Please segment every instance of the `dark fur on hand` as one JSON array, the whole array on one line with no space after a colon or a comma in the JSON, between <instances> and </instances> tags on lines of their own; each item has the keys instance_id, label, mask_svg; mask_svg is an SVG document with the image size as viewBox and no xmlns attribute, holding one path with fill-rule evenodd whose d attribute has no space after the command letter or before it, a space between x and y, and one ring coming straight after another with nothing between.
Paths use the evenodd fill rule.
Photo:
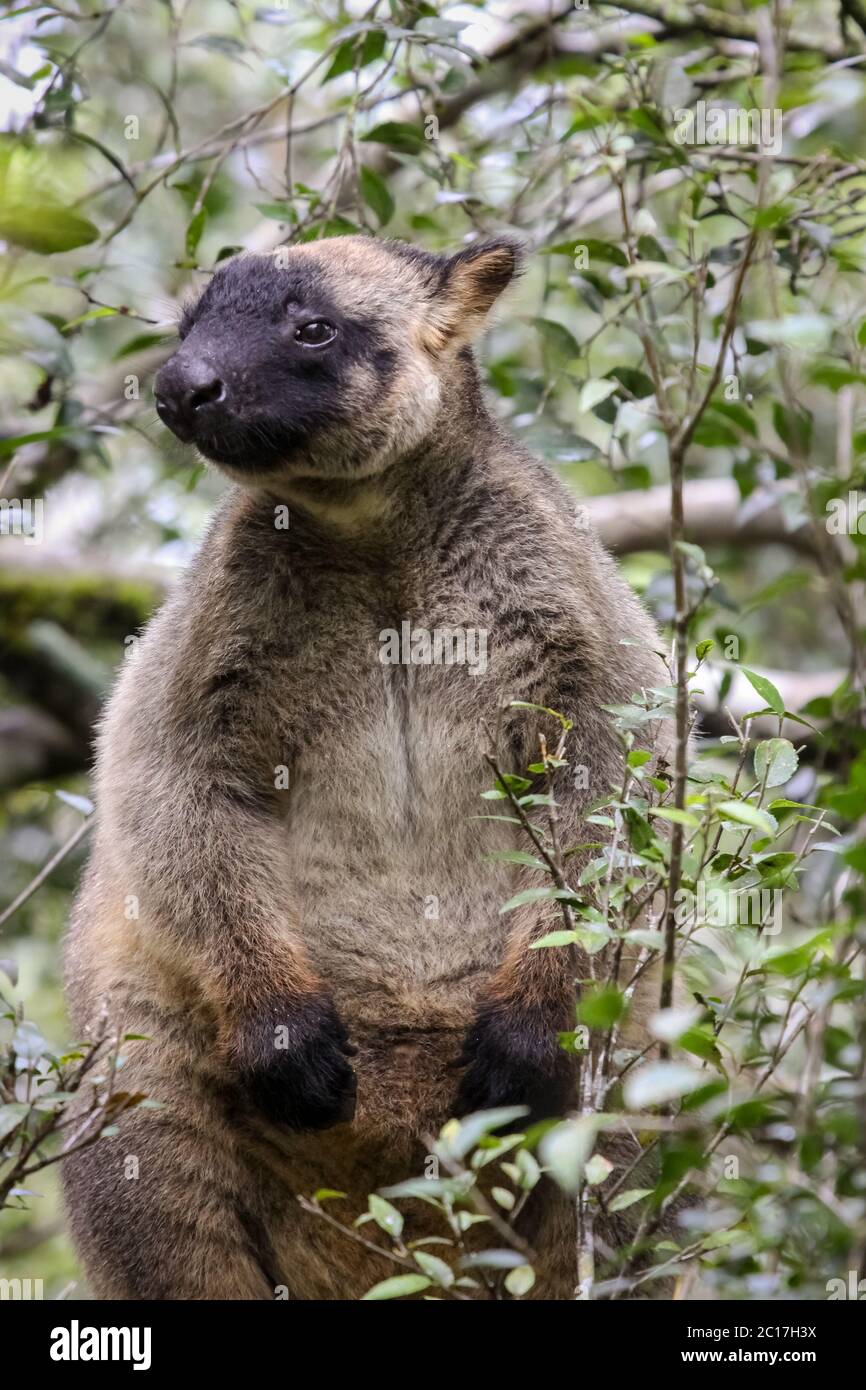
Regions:
<instances>
[{"instance_id":1,"label":"dark fur on hand","mask_svg":"<svg viewBox=\"0 0 866 1390\"><path fill-rule=\"evenodd\" d=\"M296 1130L320 1130L351 1121L355 1114L356 1077L346 1058L355 1054L345 1026L327 995L315 995L302 1002L295 1000L275 1005L244 1026L232 1056L243 1092L271 1122Z\"/></svg>"},{"instance_id":2,"label":"dark fur on hand","mask_svg":"<svg viewBox=\"0 0 866 1390\"><path fill-rule=\"evenodd\" d=\"M468 1067L460 1081L454 1109L455 1115L504 1106L525 1105L531 1112L518 1123L521 1129L539 1120L562 1115L573 1102L575 1068L573 1058L559 1047L556 1027L547 1015L535 1010L504 1009L494 1006L482 1010L465 1040L463 1051L455 1065Z\"/></svg>"}]
</instances>

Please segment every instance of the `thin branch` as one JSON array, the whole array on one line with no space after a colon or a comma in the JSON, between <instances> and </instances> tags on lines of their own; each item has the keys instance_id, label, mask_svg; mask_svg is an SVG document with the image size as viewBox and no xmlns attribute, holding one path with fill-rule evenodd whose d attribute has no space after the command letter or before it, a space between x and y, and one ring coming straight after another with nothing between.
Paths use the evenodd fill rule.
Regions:
<instances>
[{"instance_id":1,"label":"thin branch","mask_svg":"<svg viewBox=\"0 0 866 1390\"><path fill-rule=\"evenodd\" d=\"M11 918L37 891L59 865L81 841L91 828L95 816L91 814L82 823L74 833L39 872L31 882L0 915L0 930Z\"/></svg>"}]
</instances>

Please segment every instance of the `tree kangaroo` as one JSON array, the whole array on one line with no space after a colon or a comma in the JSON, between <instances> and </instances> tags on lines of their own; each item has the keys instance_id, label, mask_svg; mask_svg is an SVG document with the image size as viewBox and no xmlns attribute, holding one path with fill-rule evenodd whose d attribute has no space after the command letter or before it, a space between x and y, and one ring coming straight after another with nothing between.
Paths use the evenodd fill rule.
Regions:
<instances>
[{"instance_id":1,"label":"tree kangaroo","mask_svg":"<svg viewBox=\"0 0 866 1390\"><path fill-rule=\"evenodd\" d=\"M499 914L505 899L542 876L489 853L528 846L512 824L484 819L489 729L500 721L502 767L520 773L536 758L547 715L505 706L515 700L560 710L576 723L570 754L589 778L565 775L557 791L563 845L579 843L585 806L621 776L622 750L604 707L665 678L653 625L557 479L498 425L485 408L471 344L518 268L519 248L502 237L447 256L353 235L235 259L219 269L180 323L180 344L155 381L160 418L233 480L190 568L126 660L100 729L96 775L97 830L67 941L67 984L75 1024L84 1034L102 1007L145 1041L126 1044L124 1086L162 1103L121 1116L120 1133L68 1159L64 1175L74 1235L96 1297L135 1299L355 1299L395 1268L302 1209L296 1198L326 1185L349 1195L329 1209L350 1225L371 1191L419 1172L427 1136L451 1115L510 1103L528 1105L531 1119L564 1114L572 1102L573 1064L556 1035L574 1024L574 958L530 946L552 924L550 903ZM570 1299L576 1283L571 1205L546 1178L526 1210L542 1275L532 1296ZM430 1234L430 1209L416 1202L420 1234Z\"/></svg>"}]
</instances>

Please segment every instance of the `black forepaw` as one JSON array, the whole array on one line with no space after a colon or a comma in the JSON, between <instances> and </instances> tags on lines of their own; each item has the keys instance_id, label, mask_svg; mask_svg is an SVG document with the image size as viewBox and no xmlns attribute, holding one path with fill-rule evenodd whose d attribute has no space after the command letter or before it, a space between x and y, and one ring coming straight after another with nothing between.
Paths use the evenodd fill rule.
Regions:
<instances>
[{"instance_id":1,"label":"black forepaw","mask_svg":"<svg viewBox=\"0 0 866 1390\"><path fill-rule=\"evenodd\" d=\"M521 1130L538 1120L563 1115L573 1103L575 1069L573 1059L559 1046L556 1027L549 1018L537 1013L491 1008L481 1012L467 1035L462 1052L454 1065L467 1067L460 1082L453 1113L458 1116L479 1110L521 1105L529 1108L529 1115L517 1122Z\"/></svg>"},{"instance_id":2,"label":"black forepaw","mask_svg":"<svg viewBox=\"0 0 866 1390\"><path fill-rule=\"evenodd\" d=\"M275 1004L260 1013L243 1030L234 1054L243 1093L271 1122L297 1130L319 1130L350 1121L355 1114L356 1078L347 1058L356 1052L331 999L321 994L301 1002L293 1000Z\"/></svg>"}]
</instances>

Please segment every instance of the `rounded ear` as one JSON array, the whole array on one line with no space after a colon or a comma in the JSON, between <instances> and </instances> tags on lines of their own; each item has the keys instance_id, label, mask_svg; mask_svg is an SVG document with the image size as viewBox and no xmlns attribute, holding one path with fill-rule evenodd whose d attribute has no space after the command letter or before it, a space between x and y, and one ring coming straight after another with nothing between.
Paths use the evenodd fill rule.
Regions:
<instances>
[{"instance_id":1,"label":"rounded ear","mask_svg":"<svg viewBox=\"0 0 866 1390\"><path fill-rule=\"evenodd\" d=\"M438 294L435 303L434 321L438 348L462 346L472 341L482 330L487 314L496 300L523 268L526 255L522 244L515 239L503 236L476 243L445 260Z\"/></svg>"}]
</instances>

